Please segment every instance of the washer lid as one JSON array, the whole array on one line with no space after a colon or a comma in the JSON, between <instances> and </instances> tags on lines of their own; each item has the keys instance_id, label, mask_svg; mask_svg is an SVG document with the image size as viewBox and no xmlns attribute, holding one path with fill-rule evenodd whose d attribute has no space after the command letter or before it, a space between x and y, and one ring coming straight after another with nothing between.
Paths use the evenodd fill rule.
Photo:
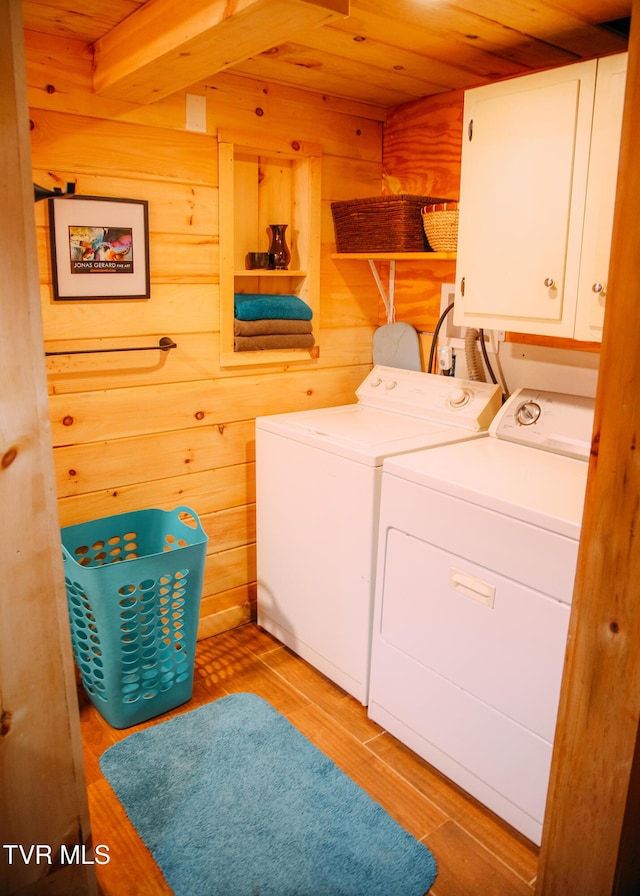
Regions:
<instances>
[{"instance_id":1,"label":"washer lid","mask_svg":"<svg viewBox=\"0 0 640 896\"><path fill-rule=\"evenodd\" d=\"M577 540L580 534L588 467L588 463L561 455L492 438L471 441L414 453L385 461L383 468L383 500L384 496L384 476L394 476L541 527Z\"/></svg>"},{"instance_id":2,"label":"washer lid","mask_svg":"<svg viewBox=\"0 0 640 896\"><path fill-rule=\"evenodd\" d=\"M256 420L256 429L272 433L372 466L380 466L386 457L479 436L487 436L486 432L478 432L446 425L440 422L359 404L320 409L261 417Z\"/></svg>"}]
</instances>

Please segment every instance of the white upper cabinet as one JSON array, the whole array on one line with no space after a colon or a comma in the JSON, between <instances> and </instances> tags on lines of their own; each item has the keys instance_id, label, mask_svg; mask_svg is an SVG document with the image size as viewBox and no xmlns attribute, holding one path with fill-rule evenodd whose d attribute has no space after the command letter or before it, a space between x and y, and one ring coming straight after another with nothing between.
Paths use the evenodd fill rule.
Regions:
<instances>
[{"instance_id":1,"label":"white upper cabinet","mask_svg":"<svg viewBox=\"0 0 640 896\"><path fill-rule=\"evenodd\" d=\"M598 67L583 234L575 332L576 340L600 341L602 333L613 222L628 55L624 53L599 60Z\"/></svg>"},{"instance_id":2,"label":"white upper cabinet","mask_svg":"<svg viewBox=\"0 0 640 896\"><path fill-rule=\"evenodd\" d=\"M454 322L458 325L593 340L600 339L607 276L625 81L626 53L598 61L594 60L510 80L468 91L465 95L458 252Z\"/></svg>"}]
</instances>

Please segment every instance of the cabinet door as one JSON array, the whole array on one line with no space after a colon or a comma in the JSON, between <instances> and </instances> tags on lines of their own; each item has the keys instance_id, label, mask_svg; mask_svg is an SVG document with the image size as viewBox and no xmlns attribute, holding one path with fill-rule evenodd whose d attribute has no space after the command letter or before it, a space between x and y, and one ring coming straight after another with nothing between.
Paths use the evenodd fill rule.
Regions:
<instances>
[{"instance_id":1,"label":"cabinet door","mask_svg":"<svg viewBox=\"0 0 640 896\"><path fill-rule=\"evenodd\" d=\"M455 324L570 337L573 333L595 77L596 61L590 61L470 90L465 94Z\"/></svg>"},{"instance_id":2,"label":"cabinet door","mask_svg":"<svg viewBox=\"0 0 640 896\"><path fill-rule=\"evenodd\" d=\"M598 65L586 202L582 245L575 338L590 341L600 341L602 333L613 222L628 55L624 53L599 60Z\"/></svg>"}]
</instances>

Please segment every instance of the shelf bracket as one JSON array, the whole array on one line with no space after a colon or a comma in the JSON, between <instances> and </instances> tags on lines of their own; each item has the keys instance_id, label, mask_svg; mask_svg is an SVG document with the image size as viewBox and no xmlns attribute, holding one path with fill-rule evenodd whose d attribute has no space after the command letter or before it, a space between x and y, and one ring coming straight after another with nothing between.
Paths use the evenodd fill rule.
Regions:
<instances>
[{"instance_id":1,"label":"shelf bracket","mask_svg":"<svg viewBox=\"0 0 640 896\"><path fill-rule=\"evenodd\" d=\"M389 278L388 289L386 289L382 281L374 259L367 258L369 265L385 307L387 318L387 323L392 323L395 319L394 294L395 292L395 269L396 263L394 259L389 260Z\"/></svg>"}]
</instances>

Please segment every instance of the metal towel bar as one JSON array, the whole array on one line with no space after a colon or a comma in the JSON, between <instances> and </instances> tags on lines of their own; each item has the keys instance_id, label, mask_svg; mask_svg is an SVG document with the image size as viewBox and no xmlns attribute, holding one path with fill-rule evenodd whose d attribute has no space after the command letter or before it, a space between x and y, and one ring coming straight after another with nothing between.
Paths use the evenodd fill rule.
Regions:
<instances>
[{"instance_id":1,"label":"metal towel bar","mask_svg":"<svg viewBox=\"0 0 640 896\"><path fill-rule=\"evenodd\" d=\"M119 352L160 350L166 352L172 349L177 348L177 344L169 337L164 336L160 339L158 345L139 347L124 347L96 349L74 350L63 351L45 352L45 356L57 356L68 355Z\"/></svg>"}]
</instances>

